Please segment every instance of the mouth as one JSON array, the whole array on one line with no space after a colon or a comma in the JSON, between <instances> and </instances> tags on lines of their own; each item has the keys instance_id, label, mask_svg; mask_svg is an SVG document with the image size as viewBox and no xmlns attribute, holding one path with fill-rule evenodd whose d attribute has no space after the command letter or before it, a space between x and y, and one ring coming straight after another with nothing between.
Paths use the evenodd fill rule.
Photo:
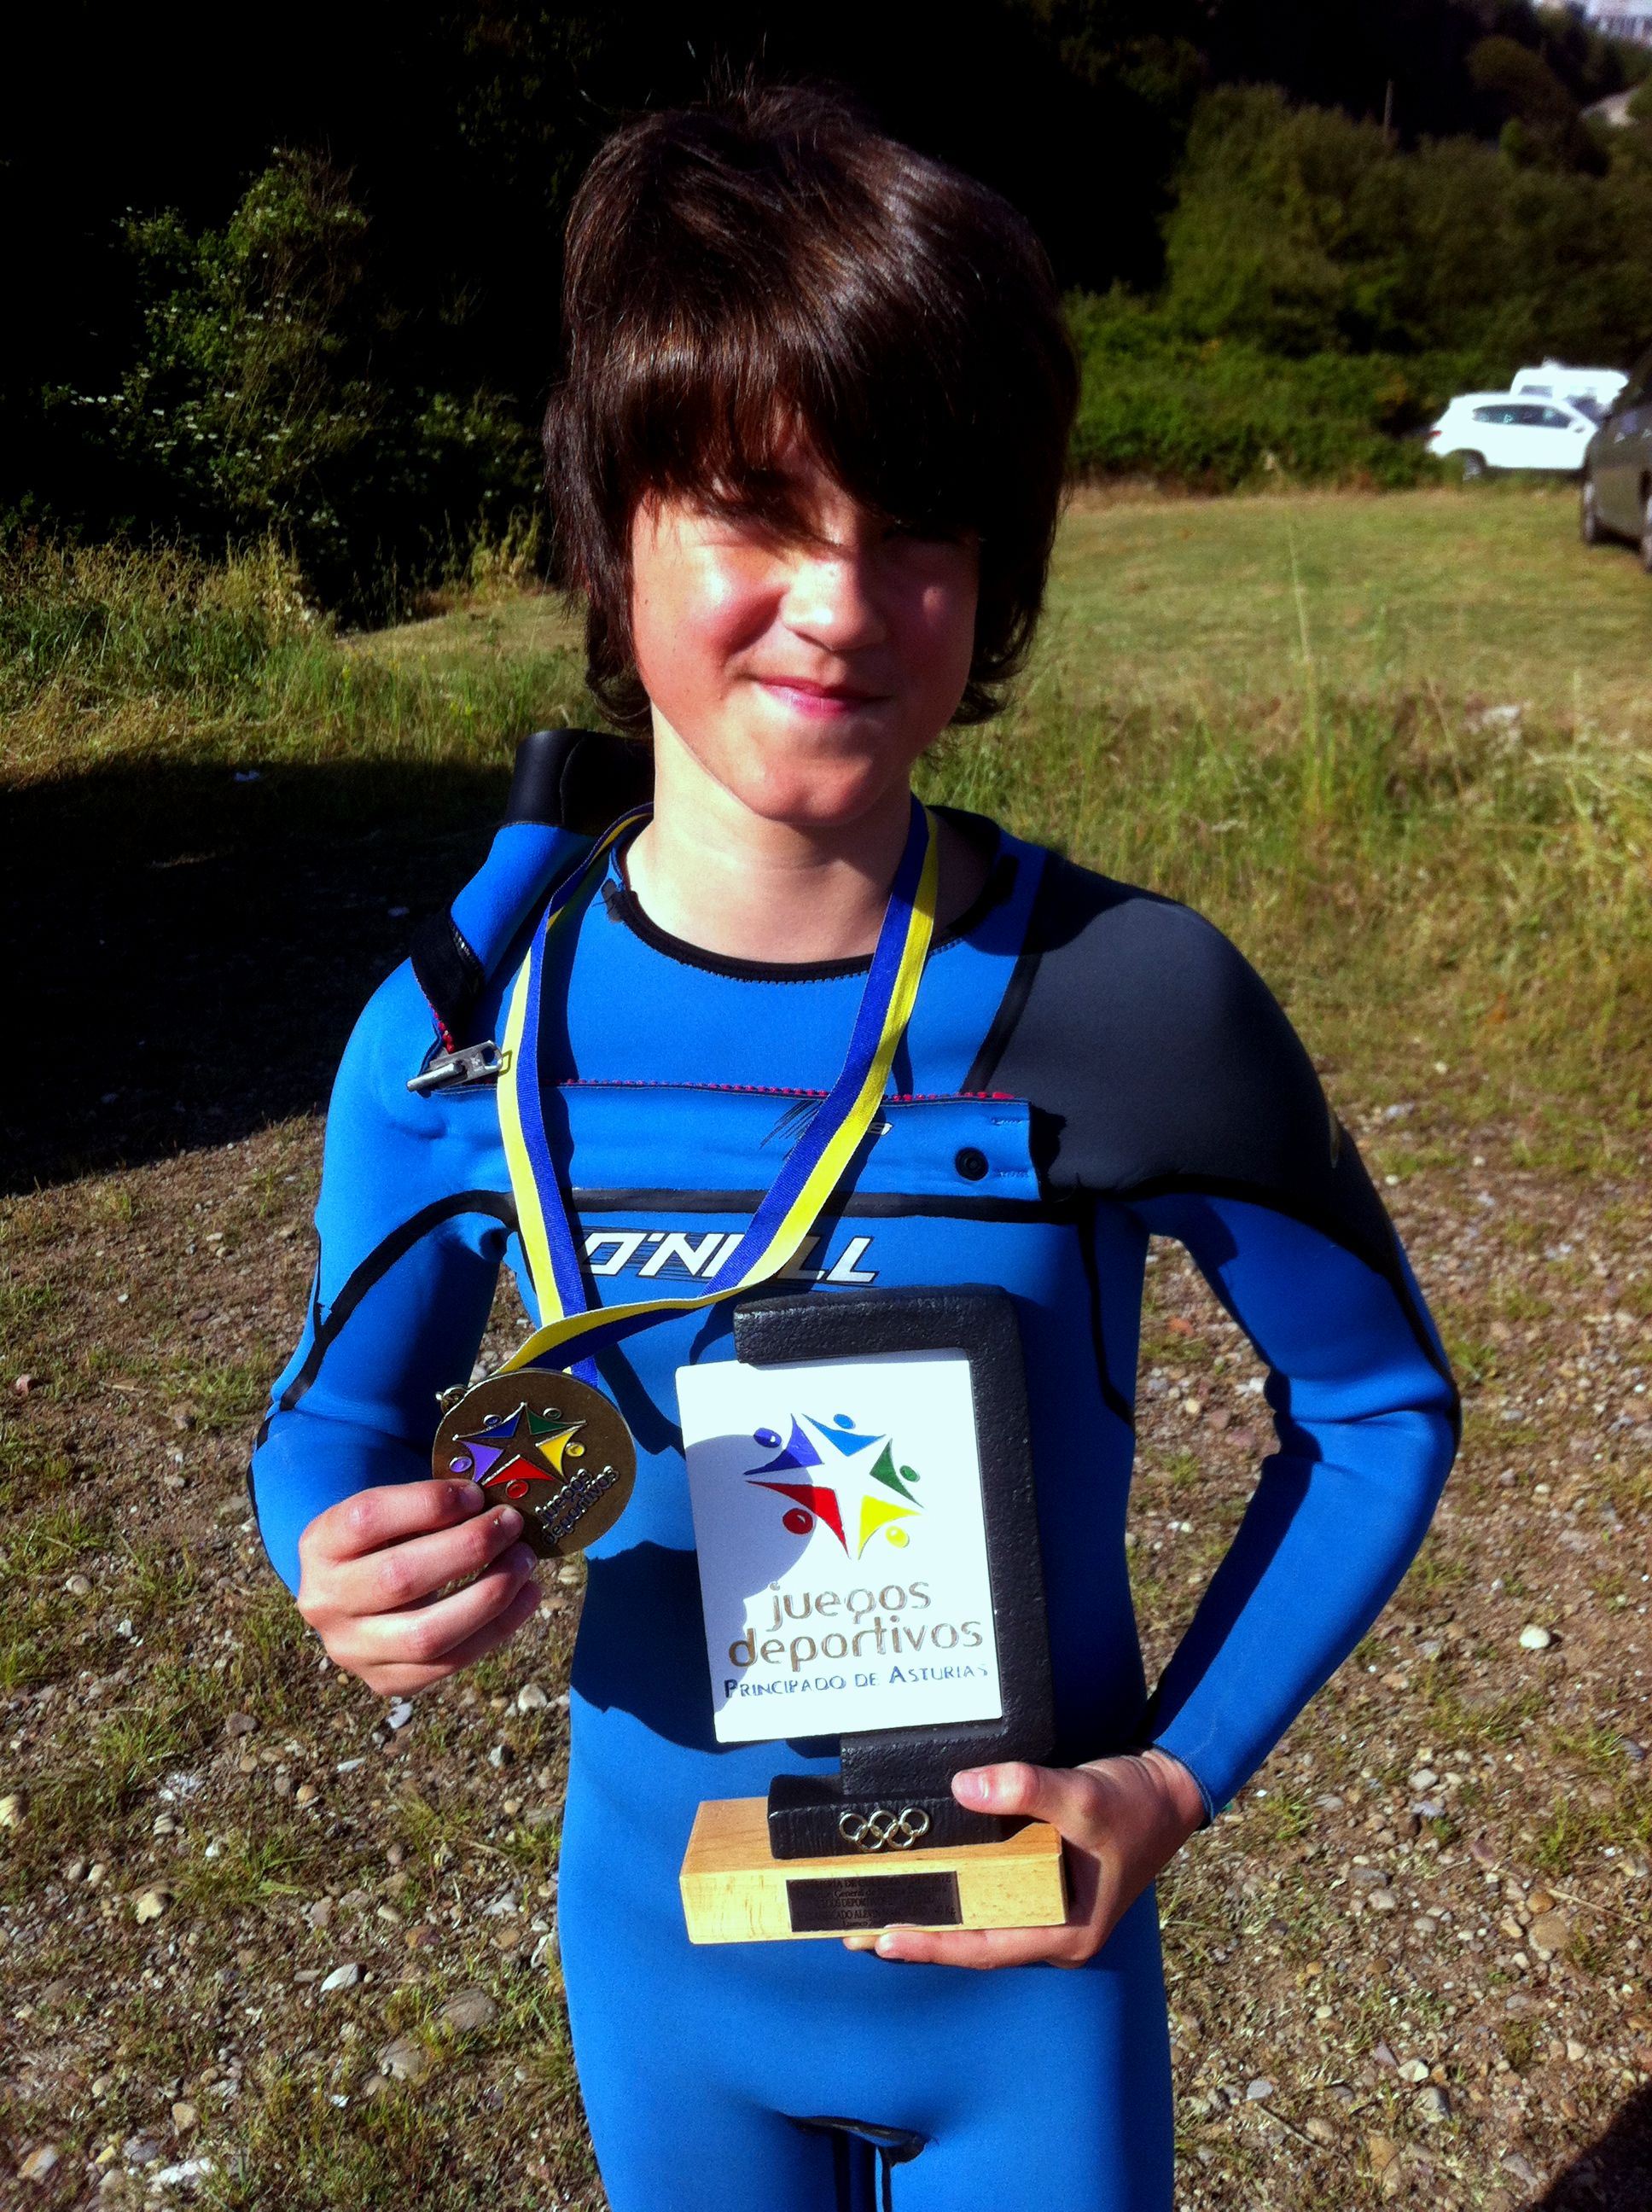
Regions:
<instances>
[{"instance_id":1,"label":"mouth","mask_svg":"<svg viewBox=\"0 0 1652 2212\"><path fill-rule=\"evenodd\" d=\"M799 677L775 675L755 678L758 687L784 707L801 714L825 719L845 715L883 703L888 696L865 686L845 683L824 683Z\"/></svg>"}]
</instances>

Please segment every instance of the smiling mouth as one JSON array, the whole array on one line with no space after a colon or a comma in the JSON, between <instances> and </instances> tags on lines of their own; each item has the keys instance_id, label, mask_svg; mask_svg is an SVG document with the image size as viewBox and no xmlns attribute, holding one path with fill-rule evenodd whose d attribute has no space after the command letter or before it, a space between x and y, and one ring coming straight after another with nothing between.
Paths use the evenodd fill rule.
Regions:
<instances>
[{"instance_id":1,"label":"smiling mouth","mask_svg":"<svg viewBox=\"0 0 1652 2212\"><path fill-rule=\"evenodd\" d=\"M834 684L782 675L768 675L755 679L764 690L788 696L805 705L823 711L847 711L855 708L881 703L887 695L851 684Z\"/></svg>"}]
</instances>

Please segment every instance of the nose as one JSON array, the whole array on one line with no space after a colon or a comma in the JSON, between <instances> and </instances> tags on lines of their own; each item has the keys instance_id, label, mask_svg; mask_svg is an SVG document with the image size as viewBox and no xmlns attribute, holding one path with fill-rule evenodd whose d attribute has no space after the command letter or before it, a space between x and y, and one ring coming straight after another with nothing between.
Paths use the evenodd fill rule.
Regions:
<instances>
[{"instance_id":1,"label":"nose","mask_svg":"<svg viewBox=\"0 0 1652 2212\"><path fill-rule=\"evenodd\" d=\"M889 634L875 575L876 548L852 537L840 542L800 548L789 579L783 610L784 623L797 635L826 651L841 654L884 642Z\"/></svg>"}]
</instances>

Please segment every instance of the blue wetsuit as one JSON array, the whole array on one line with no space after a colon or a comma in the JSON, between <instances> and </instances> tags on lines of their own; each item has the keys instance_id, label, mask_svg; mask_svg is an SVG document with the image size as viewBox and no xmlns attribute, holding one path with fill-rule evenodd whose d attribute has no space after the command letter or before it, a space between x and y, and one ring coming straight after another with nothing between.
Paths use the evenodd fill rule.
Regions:
<instances>
[{"instance_id":1,"label":"blue wetsuit","mask_svg":"<svg viewBox=\"0 0 1652 2212\"><path fill-rule=\"evenodd\" d=\"M1417 1550L1453 1457L1457 1406L1445 1358L1385 1212L1282 1012L1227 939L1187 909L1078 869L973 816L951 817L990 857L986 890L932 951L878 1135L788 1283L998 1282L1015 1294L1024 1341L1062 1764L1154 1741L1186 1761L1213 1807L1233 1795L1370 1625ZM1142 1898L1088 1968L967 1972L880 1963L831 1942L689 1947L676 1878L701 1801L763 1795L774 1773L831 1769L835 1743L716 1744L672 1375L680 1364L732 1356L726 1304L636 1333L598 1363L639 1441L637 1488L618 1525L593 1547L574 1668L559 1927L574 2050L597 2154L614 2212L696 2212L752 2204L806 2212L881 2202L902 2212L1165 2212L1172 2201L1169 2044L1154 1898ZM504 1260L532 1313L492 1092L485 1085L410 1095L405 1083L431 1055L431 1011L406 963L374 995L348 1044L328 1116L313 1310L256 1449L251 1483L274 1567L296 1589L298 1534L315 1513L364 1486L425 1477L440 1388L468 1379ZM548 1021L542 1066L596 1300L618 1303L706 1273L769 1182L798 1114L837 1076L866 963L774 968L708 957L649 925L616 866L562 955L566 1016ZM1183 1641L1150 1697L1133 1619L1124 1540L1143 1266L1151 1234L1178 1238L1264 1358L1278 1446ZM515 822L456 902L438 963L464 996L471 1041L498 1034L500 1001L551 881L584 846L550 823Z\"/></svg>"}]
</instances>

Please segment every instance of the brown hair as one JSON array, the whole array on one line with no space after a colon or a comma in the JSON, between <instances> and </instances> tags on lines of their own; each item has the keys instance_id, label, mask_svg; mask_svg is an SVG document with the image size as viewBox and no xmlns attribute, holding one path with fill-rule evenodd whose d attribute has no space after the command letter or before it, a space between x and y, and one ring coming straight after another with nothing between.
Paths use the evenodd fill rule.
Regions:
<instances>
[{"instance_id":1,"label":"brown hair","mask_svg":"<svg viewBox=\"0 0 1652 2212\"><path fill-rule=\"evenodd\" d=\"M979 538L981 576L974 658L957 721L977 721L995 712L1030 642L1042 604L1077 394L1077 371L1049 263L1030 228L1003 198L977 182L878 133L837 94L793 86L741 91L701 106L642 116L610 137L584 179L569 214L563 296L567 375L552 397L544 428L559 582L586 592L588 677L592 690L620 727L647 728L648 705L635 666L630 638L630 530L636 505L649 494L732 506L795 529L776 455L795 427L846 491L888 522L932 536Z\"/></svg>"}]
</instances>

